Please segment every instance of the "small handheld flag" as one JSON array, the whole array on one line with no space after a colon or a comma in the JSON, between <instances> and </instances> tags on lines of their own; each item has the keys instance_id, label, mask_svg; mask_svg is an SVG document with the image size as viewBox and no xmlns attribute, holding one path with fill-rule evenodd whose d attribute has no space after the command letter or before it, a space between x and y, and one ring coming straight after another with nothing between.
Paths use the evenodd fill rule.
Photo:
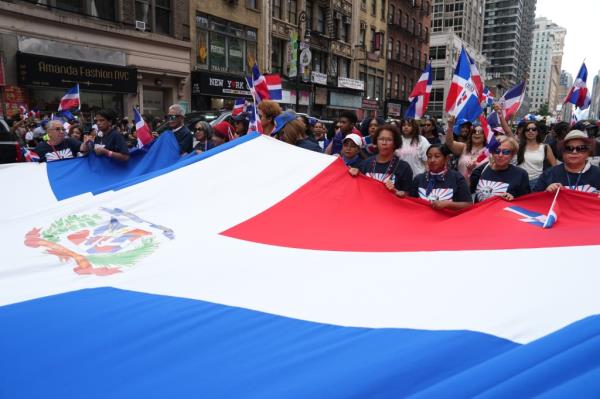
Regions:
<instances>
[{"instance_id":1,"label":"small handheld flag","mask_svg":"<svg viewBox=\"0 0 600 399\"><path fill-rule=\"evenodd\" d=\"M241 114L246 111L246 102L245 98L237 98L234 103L232 111L231 116L236 116Z\"/></svg>"},{"instance_id":2,"label":"small handheld flag","mask_svg":"<svg viewBox=\"0 0 600 399\"><path fill-rule=\"evenodd\" d=\"M76 85L76 86L68 90L65 95L61 99L59 105L58 111L71 110L75 109L79 110L81 105L80 101L80 97L79 84Z\"/></svg>"},{"instance_id":3,"label":"small handheld flag","mask_svg":"<svg viewBox=\"0 0 600 399\"><path fill-rule=\"evenodd\" d=\"M542 227L545 229L550 228L557 222L558 218L559 211L559 207L557 202L557 198L559 194L560 190L560 186L557 190L550 208L545 221Z\"/></svg>"},{"instance_id":4,"label":"small handheld flag","mask_svg":"<svg viewBox=\"0 0 600 399\"><path fill-rule=\"evenodd\" d=\"M136 130L136 134L138 142L138 147L143 147L151 143L154 139L151 133L151 130L142 117L137 108L133 107L134 119Z\"/></svg>"},{"instance_id":5,"label":"small handheld flag","mask_svg":"<svg viewBox=\"0 0 600 399\"><path fill-rule=\"evenodd\" d=\"M431 63L428 63L412 91L409 97L410 105L405 115L405 118L415 118L420 119L425 115L429 102L432 85L432 74Z\"/></svg>"},{"instance_id":6,"label":"small handheld flag","mask_svg":"<svg viewBox=\"0 0 600 399\"><path fill-rule=\"evenodd\" d=\"M262 101L271 99L268 86L265 77L260 72L257 64L254 64L252 70L253 74L252 79L252 84L256 96L255 98L257 104Z\"/></svg>"},{"instance_id":7,"label":"small handheld flag","mask_svg":"<svg viewBox=\"0 0 600 399\"><path fill-rule=\"evenodd\" d=\"M591 102L591 96L588 90L586 84L588 72L584 61L581 67L575 80L572 87L566 97L563 103L570 103L581 109L585 109L588 108Z\"/></svg>"}]
</instances>

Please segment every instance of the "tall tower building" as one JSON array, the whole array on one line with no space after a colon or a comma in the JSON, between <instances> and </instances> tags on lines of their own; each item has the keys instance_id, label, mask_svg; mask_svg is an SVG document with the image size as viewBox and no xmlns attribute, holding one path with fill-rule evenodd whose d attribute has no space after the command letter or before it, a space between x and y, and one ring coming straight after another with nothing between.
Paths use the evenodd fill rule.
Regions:
<instances>
[{"instance_id":1,"label":"tall tower building","mask_svg":"<svg viewBox=\"0 0 600 399\"><path fill-rule=\"evenodd\" d=\"M531 98L530 111L535 111L540 109L544 104L548 104L548 110L551 112L555 111L558 100L558 92L560 80L560 74L566 29L559 26L548 19L543 17L535 19L535 28L533 34L533 42L531 55L530 72L527 89Z\"/></svg>"},{"instance_id":2,"label":"tall tower building","mask_svg":"<svg viewBox=\"0 0 600 399\"><path fill-rule=\"evenodd\" d=\"M430 54L432 65L433 83L428 110L428 114L439 119L443 116L443 106L453 75L453 70L463 46L475 61L481 75L485 81L486 75L487 60L482 54L484 13L484 0L469 1L465 0L434 0L432 19L432 32L430 46Z\"/></svg>"},{"instance_id":3,"label":"tall tower building","mask_svg":"<svg viewBox=\"0 0 600 399\"><path fill-rule=\"evenodd\" d=\"M536 0L487 0L485 6L485 22L483 44L483 53L487 58L490 64L487 75L494 79L495 83L504 82L510 86L528 77L531 53L532 34L534 25Z\"/></svg>"}]
</instances>

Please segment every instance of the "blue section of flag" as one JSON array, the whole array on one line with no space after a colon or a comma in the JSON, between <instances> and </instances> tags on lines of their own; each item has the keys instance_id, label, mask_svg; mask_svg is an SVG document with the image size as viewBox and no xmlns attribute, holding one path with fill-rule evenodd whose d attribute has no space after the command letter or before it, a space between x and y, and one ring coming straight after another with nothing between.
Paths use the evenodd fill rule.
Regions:
<instances>
[{"instance_id":1,"label":"blue section of flag","mask_svg":"<svg viewBox=\"0 0 600 399\"><path fill-rule=\"evenodd\" d=\"M6 397L33 398L47 397L66 398L210 397L229 398L395 398L408 396L437 398L454 397L530 397L541 394L570 397L597 397L600 393L600 316L589 317L527 345L521 345L486 334L464 330L444 331L356 328L315 323L202 301L132 292L109 287L83 290L0 307L0 372L3 376L2 395Z\"/></svg>"},{"instance_id":2,"label":"blue section of flag","mask_svg":"<svg viewBox=\"0 0 600 399\"><path fill-rule=\"evenodd\" d=\"M0 364L3 396L24 398L59 397L97 398L200 397L217 398L341 398L358 397L397 398L416 393L425 387L441 383L446 379L519 346L513 342L478 332L355 328L309 322L238 308L195 300L139 293L111 288L96 288L57 295L0 308L0 351L3 355Z\"/></svg>"}]
</instances>

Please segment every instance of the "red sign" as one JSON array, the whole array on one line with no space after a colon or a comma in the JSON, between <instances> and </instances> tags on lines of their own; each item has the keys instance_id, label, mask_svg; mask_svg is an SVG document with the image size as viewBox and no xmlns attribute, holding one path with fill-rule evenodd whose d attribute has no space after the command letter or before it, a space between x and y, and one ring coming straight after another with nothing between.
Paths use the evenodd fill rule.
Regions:
<instances>
[{"instance_id":1,"label":"red sign","mask_svg":"<svg viewBox=\"0 0 600 399\"><path fill-rule=\"evenodd\" d=\"M17 86L11 85L6 85L3 91L3 100L6 105L6 113L8 117L15 115L19 113L19 106L23 106L27 107L28 104L27 93L26 89Z\"/></svg>"}]
</instances>

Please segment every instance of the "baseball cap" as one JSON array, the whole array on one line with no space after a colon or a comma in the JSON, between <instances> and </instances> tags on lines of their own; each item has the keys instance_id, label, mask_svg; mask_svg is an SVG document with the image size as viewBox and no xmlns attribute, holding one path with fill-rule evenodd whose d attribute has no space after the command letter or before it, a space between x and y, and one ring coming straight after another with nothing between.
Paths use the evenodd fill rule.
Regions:
<instances>
[{"instance_id":1,"label":"baseball cap","mask_svg":"<svg viewBox=\"0 0 600 399\"><path fill-rule=\"evenodd\" d=\"M228 141L231 139L234 128L227 122L223 121L213 126L213 134L218 136Z\"/></svg>"},{"instance_id":2,"label":"baseball cap","mask_svg":"<svg viewBox=\"0 0 600 399\"><path fill-rule=\"evenodd\" d=\"M563 141L565 143L571 140L576 139L589 139L588 135L584 132L579 130L571 130L565 137Z\"/></svg>"},{"instance_id":3,"label":"baseball cap","mask_svg":"<svg viewBox=\"0 0 600 399\"><path fill-rule=\"evenodd\" d=\"M353 141L360 149L363 145L362 138L358 135L354 133L351 133L344 137L343 141L341 142L346 142L344 141L349 140Z\"/></svg>"},{"instance_id":4,"label":"baseball cap","mask_svg":"<svg viewBox=\"0 0 600 399\"><path fill-rule=\"evenodd\" d=\"M296 119L297 118L297 114L293 111L285 111L274 118L274 124L275 126L272 132L271 131L271 136L273 136L279 132L285 125L291 121Z\"/></svg>"}]
</instances>

